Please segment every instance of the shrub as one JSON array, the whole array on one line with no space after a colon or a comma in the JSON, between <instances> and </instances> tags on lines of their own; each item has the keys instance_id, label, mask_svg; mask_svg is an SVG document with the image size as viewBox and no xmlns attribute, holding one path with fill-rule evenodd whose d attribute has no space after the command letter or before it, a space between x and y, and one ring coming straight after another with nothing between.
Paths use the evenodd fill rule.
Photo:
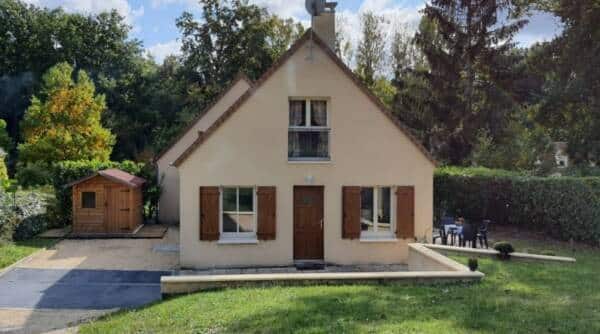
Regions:
<instances>
[{"instance_id":1,"label":"shrub","mask_svg":"<svg viewBox=\"0 0 600 334\"><path fill-rule=\"evenodd\" d=\"M27 188L52 184L52 177L51 168L48 164L42 163L29 163L25 165L20 164L17 169L15 176L18 182L22 187Z\"/></svg>"},{"instance_id":2,"label":"shrub","mask_svg":"<svg viewBox=\"0 0 600 334\"><path fill-rule=\"evenodd\" d=\"M15 229L19 222L18 217L14 211L8 210L0 210L0 244L12 241L13 239L13 234Z\"/></svg>"},{"instance_id":3,"label":"shrub","mask_svg":"<svg viewBox=\"0 0 600 334\"><path fill-rule=\"evenodd\" d=\"M498 224L509 224L535 230L545 231L553 237L564 240L572 239L597 244L600 240L600 177L577 178L573 177L536 177L521 173L482 169L442 168L436 172L434 183L434 194L435 206L452 213L461 212L466 218L474 220L489 219Z\"/></svg>"},{"instance_id":4,"label":"shrub","mask_svg":"<svg viewBox=\"0 0 600 334\"><path fill-rule=\"evenodd\" d=\"M0 180L4 180L8 179L8 174L5 162L5 157L0 151Z\"/></svg>"},{"instance_id":5,"label":"shrub","mask_svg":"<svg viewBox=\"0 0 600 334\"><path fill-rule=\"evenodd\" d=\"M513 248L512 244L509 243L505 241L499 241L501 242L496 242L493 247L496 250L500 253L499 256L502 259L508 259L510 258L510 254L514 252L514 248Z\"/></svg>"},{"instance_id":6,"label":"shrub","mask_svg":"<svg viewBox=\"0 0 600 334\"><path fill-rule=\"evenodd\" d=\"M14 229L13 236L13 240L18 241L30 239L38 234L43 232L48 229L48 217L44 214L38 214L30 216L27 217L19 218L17 223Z\"/></svg>"},{"instance_id":7,"label":"shrub","mask_svg":"<svg viewBox=\"0 0 600 334\"><path fill-rule=\"evenodd\" d=\"M21 240L28 239L46 230L48 226L48 221L46 215L46 202L49 194L39 191L8 193L4 192L0 193L0 239L4 241Z\"/></svg>"},{"instance_id":8,"label":"shrub","mask_svg":"<svg viewBox=\"0 0 600 334\"><path fill-rule=\"evenodd\" d=\"M469 258L468 262L468 266L471 271L476 271L478 268L478 262L477 258Z\"/></svg>"}]
</instances>

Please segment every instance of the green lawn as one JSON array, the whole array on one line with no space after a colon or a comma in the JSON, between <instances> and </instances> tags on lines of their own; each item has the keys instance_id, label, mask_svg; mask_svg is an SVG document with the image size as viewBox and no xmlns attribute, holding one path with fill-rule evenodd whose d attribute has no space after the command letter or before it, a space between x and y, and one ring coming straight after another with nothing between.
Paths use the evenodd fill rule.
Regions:
<instances>
[{"instance_id":1,"label":"green lawn","mask_svg":"<svg viewBox=\"0 0 600 334\"><path fill-rule=\"evenodd\" d=\"M580 249L574 254L564 246L515 242L519 249L554 251L558 255L576 256L578 261L575 265L505 262L489 259L480 261L480 269L487 275L482 283L471 285L416 286L395 284L382 285L244 288L201 293L174 298L140 309L120 312L81 327L81 333L320 333L352 333L357 332L400 333L600 333L600 250ZM466 258L456 258L465 263Z\"/></svg>"},{"instance_id":2,"label":"green lawn","mask_svg":"<svg viewBox=\"0 0 600 334\"><path fill-rule=\"evenodd\" d=\"M4 268L31 254L39 249L53 245L57 240L47 239L34 238L34 239L12 243L0 243L0 269Z\"/></svg>"}]
</instances>

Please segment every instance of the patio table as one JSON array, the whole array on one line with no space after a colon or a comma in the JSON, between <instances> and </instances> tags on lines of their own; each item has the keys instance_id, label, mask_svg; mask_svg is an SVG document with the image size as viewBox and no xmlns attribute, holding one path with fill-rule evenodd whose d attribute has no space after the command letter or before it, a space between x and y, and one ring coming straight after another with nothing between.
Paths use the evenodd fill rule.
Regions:
<instances>
[{"instance_id":1,"label":"patio table","mask_svg":"<svg viewBox=\"0 0 600 334\"><path fill-rule=\"evenodd\" d=\"M445 233L447 236L451 236L451 244L455 244L455 236L462 234L463 227L462 225L452 224L446 224L448 225L444 225L444 229Z\"/></svg>"}]
</instances>

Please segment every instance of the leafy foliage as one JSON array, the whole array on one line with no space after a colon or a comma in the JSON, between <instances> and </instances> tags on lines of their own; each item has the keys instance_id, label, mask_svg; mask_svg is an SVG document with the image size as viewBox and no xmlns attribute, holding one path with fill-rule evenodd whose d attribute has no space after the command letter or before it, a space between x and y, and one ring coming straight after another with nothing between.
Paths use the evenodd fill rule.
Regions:
<instances>
[{"instance_id":1,"label":"leafy foliage","mask_svg":"<svg viewBox=\"0 0 600 334\"><path fill-rule=\"evenodd\" d=\"M382 27L384 21L383 17L377 15L372 12L367 12L362 14L361 21L362 37L358 45L356 55L356 73L368 87L373 87L377 77L381 72L385 58L385 53L381 51L385 49L385 36Z\"/></svg>"},{"instance_id":2,"label":"leafy foliage","mask_svg":"<svg viewBox=\"0 0 600 334\"><path fill-rule=\"evenodd\" d=\"M19 185L24 188L30 188L38 186L42 186L52 184L52 167L50 164L43 162L32 163L20 164L15 175L16 181L17 179Z\"/></svg>"},{"instance_id":3,"label":"leafy foliage","mask_svg":"<svg viewBox=\"0 0 600 334\"><path fill-rule=\"evenodd\" d=\"M15 0L1 0L0 7L0 118L7 120L9 133L14 143L21 139L18 126L31 99L32 94L39 89L41 75L51 67L62 62L68 62L78 69L85 70L96 83L99 92L106 95L109 109L116 114L121 115L124 109L136 112L131 106L144 96L137 96L134 89L129 85L125 90L121 85L129 82L124 78L135 78L137 74L134 64L142 58L141 42L128 36L130 28L122 17L115 10L94 15L67 13L60 9L49 10ZM111 98L120 93L129 95L117 101ZM130 80L136 83L140 80ZM139 84L136 90L141 90Z\"/></svg>"},{"instance_id":4,"label":"leafy foliage","mask_svg":"<svg viewBox=\"0 0 600 334\"><path fill-rule=\"evenodd\" d=\"M492 170L483 169L483 174L468 170L462 174L455 169L437 171L434 180L434 206L438 208L442 207L449 212L461 212L466 218L475 220L490 219L497 224L508 224L545 232L554 237L565 240L573 239L593 243L600 241L600 178L591 177L585 178L562 177L558 178L520 175L504 172L496 173Z\"/></svg>"},{"instance_id":5,"label":"leafy foliage","mask_svg":"<svg viewBox=\"0 0 600 334\"><path fill-rule=\"evenodd\" d=\"M502 259L506 260L510 258L510 254L514 252L514 248L511 243L504 241L498 241L500 242L496 242L492 247L500 253L498 255L500 259Z\"/></svg>"},{"instance_id":6,"label":"leafy foliage","mask_svg":"<svg viewBox=\"0 0 600 334\"><path fill-rule=\"evenodd\" d=\"M476 271L478 268L478 262L477 258L469 258L468 262L468 266L471 271Z\"/></svg>"},{"instance_id":7,"label":"leafy foliage","mask_svg":"<svg viewBox=\"0 0 600 334\"><path fill-rule=\"evenodd\" d=\"M270 15L265 9L240 0L206 0L201 2L202 8L202 21L197 21L191 13L185 12L177 19L176 23L182 34L182 51L183 77L189 85L189 109L202 110L205 105L220 92L221 88L225 86L241 72L256 80L295 40L303 31L302 26L289 20L284 21L275 16Z\"/></svg>"},{"instance_id":8,"label":"leafy foliage","mask_svg":"<svg viewBox=\"0 0 600 334\"><path fill-rule=\"evenodd\" d=\"M598 161L600 154L600 115L598 111L600 107L600 59L597 45L600 38L600 26L597 21L600 16L600 7L596 1L580 1L559 0L549 2L545 9L562 19L563 33L552 41L535 46L535 52L531 54L530 61L534 69L543 79L543 94L540 100L536 120L551 130L557 138L556 140L568 141L570 154L574 163L587 164L591 161Z\"/></svg>"},{"instance_id":9,"label":"leafy foliage","mask_svg":"<svg viewBox=\"0 0 600 334\"><path fill-rule=\"evenodd\" d=\"M34 236L46 230L48 226L48 220L46 214L46 205L50 195L43 191L19 191L14 193L0 192L0 241L16 241L29 239Z\"/></svg>"},{"instance_id":10,"label":"leafy foliage","mask_svg":"<svg viewBox=\"0 0 600 334\"><path fill-rule=\"evenodd\" d=\"M500 137L511 115L516 109L511 90L518 76L511 66L516 61L510 52L514 46L512 38L517 31L526 24L525 20L518 19L518 13L513 10L512 1L458 0L453 1L435 0L427 4L423 12L423 21L414 39L426 58L429 69L424 76L431 95L427 109L433 122L429 124L428 145L440 158L453 164L462 164L469 155L475 141L475 136L480 129L487 129L494 138Z\"/></svg>"},{"instance_id":11,"label":"leafy foliage","mask_svg":"<svg viewBox=\"0 0 600 334\"><path fill-rule=\"evenodd\" d=\"M20 162L25 163L31 163L40 162L51 163L55 161L91 159L108 160L114 141L114 136L100 124L101 116L105 109L104 95L95 95L95 87L84 71L79 71L76 82L72 80L73 69L68 63L60 63L49 70L43 77L43 82L39 97L34 96L22 122L22 129L25 142L19 145Z\"/></svg>"}]
</instances>

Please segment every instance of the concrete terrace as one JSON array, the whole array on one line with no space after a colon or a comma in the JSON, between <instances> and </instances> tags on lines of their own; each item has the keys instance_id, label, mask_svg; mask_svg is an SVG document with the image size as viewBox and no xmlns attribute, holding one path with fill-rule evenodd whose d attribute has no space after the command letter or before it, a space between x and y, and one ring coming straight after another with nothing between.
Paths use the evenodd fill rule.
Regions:
<instances>
[{"instance_id":1,"label":"concrete terrace","mask_svg":"<svg viewBox=\"0 0 600 334\"><path fill-rule=\"evenodd\" d=\"M344 266L326 266L324 270L299 270L293 267L249 268L215 269L209 269L193 271L182 271L172 276L162 276L161 281L161 292L163 296L188 293L221 288L277 284L284 285L345 284L360 284L398 282L432 283L455 282L478 282L485 276L480 272L472 272L465 266L436 252L431 250L420 244L410 244L408 265L366 265Z\"/></svg>"}]
</instances>

